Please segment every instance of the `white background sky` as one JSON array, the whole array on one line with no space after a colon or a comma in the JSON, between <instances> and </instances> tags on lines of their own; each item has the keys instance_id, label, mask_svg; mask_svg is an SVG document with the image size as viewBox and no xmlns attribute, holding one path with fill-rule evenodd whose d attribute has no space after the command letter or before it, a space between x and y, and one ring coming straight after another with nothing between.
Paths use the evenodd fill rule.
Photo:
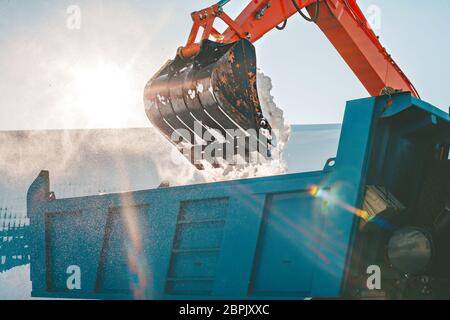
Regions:
<instances>
[{"instance_id":1,"label":"white background sky","mask_svg":"<svg viewBox=\"0 0 450 320\"><path fill-rule=\"evenodd\" d=\"M20 0L0 0L0 130L79 128L122 127L143 127L150 126L143 109L142 92L146 82L166 61L174 56L176 49L186 41L191 25L190 12L210 5L216 1L148 0ZM273 78L273 96L283 109L290 124L337 123L342 121L345 101L366 96L366 91L319 29L295 15L290 20L285 31L274 30L256 44L260 69ZM381 8L381 28L376 31L382 42L418 89L423 99L445 110L450 106L450 42L448 34L450 30L450 0L413 1L407 0L359 0L359 4L364 12L371 4ZM81 9L81 28L73 31L67 28L67 7L77 4ZM248 1L234 0L225 9L233 15L242 10Z\"/></svg>"}]
</instances>

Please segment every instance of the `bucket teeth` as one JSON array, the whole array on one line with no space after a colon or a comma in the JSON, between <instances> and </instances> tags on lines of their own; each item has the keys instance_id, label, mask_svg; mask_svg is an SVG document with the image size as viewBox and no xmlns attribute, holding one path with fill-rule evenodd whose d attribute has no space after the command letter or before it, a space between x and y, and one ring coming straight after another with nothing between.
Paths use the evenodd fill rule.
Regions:
<instances>
[{"instance_id":1,"label":"bucket teeth","mask_svg":"<svg viewBox=\"0 0 450 320\"><path fill-rule=\"evenodd\" d=\"M198 55L186 61L178 57L166 63L163 67L147 84L144 95L146 113L151 122L168 139L195 165L200 169L199 161L209 161L213 167L218 167L218 159L229 161L230 156L240 155L247 159L250 153L255 151L267 158L270 157L271 129L269 122L263 115L258 96L256 85L256 59L254 46L247 40L243 39L231 44L220 44L207 40L203 42ZM260 129L270 133L261 135ZM191 150L202 150L195 153Z\"/></svg>"}]
</instances>

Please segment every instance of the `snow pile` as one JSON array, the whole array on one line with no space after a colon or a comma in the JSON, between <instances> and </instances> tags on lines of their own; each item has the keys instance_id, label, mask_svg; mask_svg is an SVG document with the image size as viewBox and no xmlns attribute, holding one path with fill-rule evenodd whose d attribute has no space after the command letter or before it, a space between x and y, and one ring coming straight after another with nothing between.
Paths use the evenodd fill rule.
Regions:
<instances>
[{"instance_id":1,"label":"snow pile","mask_svg":"<svg viewBox=\"0 0 450 320\"><path fill-rule=\"evenodd\" d=\"M276 143L271 150L272 155L271 159L265 159L259 155L258 161L250 161L250 163L235 165L226 165L220 168L214 168L206 162L204 170L199 171L173 147L171 153L166 155L160 154L161 158L156 164L159 174L165 182L173 186L204 182L213 182L269 176L283 174L288 171L287 165L283 156L283 152L289 140L291 132L290 126L285 123L283 112L275 103L274 98L271 94L272 86L271 78L259 71L257 75L257 80L258 92L263 113L271 125L275 136Z\"/></svg>"},{"instance_id":2,"label":"snow pile","mask_svg":"<svg viewBox=\"0 0 450 320\"><path fill-rule=\"evenodd\" d=\"M24 266L20 266L3 273L0 273L0 299L5 300L27 300L31 298L31 292L32 288L30 278L30 265L26 265Z\"/></svg>"}]
</instances>

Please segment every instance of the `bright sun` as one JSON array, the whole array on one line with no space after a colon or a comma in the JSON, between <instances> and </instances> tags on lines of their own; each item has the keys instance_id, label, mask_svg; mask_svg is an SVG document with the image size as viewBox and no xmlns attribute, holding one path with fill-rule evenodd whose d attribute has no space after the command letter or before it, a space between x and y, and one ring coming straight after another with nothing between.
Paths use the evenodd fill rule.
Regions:
<instances>
[{"instance_id":1,"label":"bright sun","mask_svg":"<svg viewBox=\"0 0 450 320\"><path fill-rule=\"evenodd\" d=\"M136 100L138 92L133 84L133 80L127 71L113 64L101 63L91 66L77 66L72 69L71 80L69 85L70 99L68 102L72 109L85 124L90 127L121 127L126 126L129 118L130 107Z\"/></svg>"}]
</instances>

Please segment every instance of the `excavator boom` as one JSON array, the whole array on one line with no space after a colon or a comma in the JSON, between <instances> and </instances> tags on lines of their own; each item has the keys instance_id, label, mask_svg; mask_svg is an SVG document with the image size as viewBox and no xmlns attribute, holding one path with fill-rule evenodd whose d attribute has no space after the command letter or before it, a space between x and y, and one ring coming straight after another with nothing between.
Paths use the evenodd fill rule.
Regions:
<instances>
[{"instance_id":1,"label":"excavator boom","mask_svg":"<svg viewBox=\"0 0 450 320\"><path fill-rule=\"evenodd\" d=\"M144 97L147 115L152 123L199 169L203 169L205 160L215 167L221 165L217 159L225 159L231 165L238 155L247 160L255 152L267 158L271 156L270 149L274 143L271 126L264 114L258 97L256 75L257 70L254 43L274 28L283 29L291 16L298 13L307 20L316 23L372 96L406 90L419 98L418 92L377 38L355 0L252 0L235 20L224 12L224 5L231 0L223 0L212 6L192 13L193 25L185 46L178 49L175 59L170 61L150 80L145 89ZM222 20L228 27L224 32L219 32L214 26L216 19ZM302 10L307 10L309 17Z\"/></svg>"},{"instance_id":2,"label":"excavator boom","mask_svg":"<svg viewBox=\"0 0 450 320\"><path fill-rule=\"evenodd\" d=\"M367 90L373 96L379 95L383 89L389 87L399 90L412 93L416 98L420 96L411 82L403 72L380 42L355 0L293 0L251 1L235 21L236 25L250 35L249 40L253 43L262 38L265 34L286 21L300 9L306 8L313 20L333 45ZM232 42L239 39L239 34L230 26L223 34L223 42Z\"/></svg>"}]
</instances>

